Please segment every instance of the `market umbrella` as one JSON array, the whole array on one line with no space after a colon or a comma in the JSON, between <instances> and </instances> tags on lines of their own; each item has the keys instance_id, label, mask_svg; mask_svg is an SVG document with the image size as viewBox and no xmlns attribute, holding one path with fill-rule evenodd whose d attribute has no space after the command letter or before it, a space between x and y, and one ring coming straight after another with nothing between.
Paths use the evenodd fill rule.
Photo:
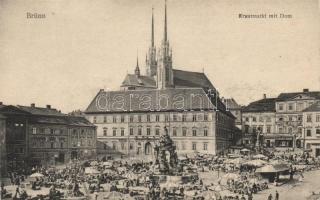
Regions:
<instances>
[{"instance_id":1,"label":"market umbrella","mask_svg":"<svg viewBox=\"0 0 320 200\"><path fill-rule=\"evenodd\" d=\"M99 164L97 161L93 161L89 164L92 166L95 166Z\"/></svg>"},{"instance_id":2,"label":"market umbrella","mask_svg":"<svg viewBox=\"0 0 320 200\"><path fill-rule=\"evenodd\" d=\"M40 173L34 173L29 176L32 178L37 178L44 177L44 175Z\"/></svg>"},{"instance_id":3,"label":"market umbrella","mask_svg":"<svg viewBox=\"0 0 320 200\"><path fill-rule=\"evenodd\" d=\"M245 162L246 160L242 158L234 158L236 159L231 159L230 161L230 159L225 161L225 163L232 164L241 164Z\"/></svg>"},{"instance_id":4,"label":"market umbrella","mask_svg":"<svg viewBox=\"0 0 320 200\"><path fill-rule=\"evenodd\" d=\"M245 148L240 150L242 152L250 152L250 150Z\"/></svg>"},{"instance_id":5,"label":"market umbrella","mask_svg":"<svg viewBox=\"0 0 320 200\"><path fill-rule=\"evenodd\" d=\"M289 168L285 166L275 165L266 165L266 166L259 168L255 171L258 173L273 173L282 172L288 170Z\"/></svg>"},{"instance_id":6,"label":"market umbrella","mask_svg":"<svg viewBox=\"0 0 320 200\"><path fill-rule=\"evenodd\" d=\"M266 164L267 164L267 162L262 160L251 160L243 164L246 165L251 166L260 167Z\"/></svg>"},{"instance_id":7,"label":"market umbrella","mask_svg":"<svg viewBox=\"0 0 320 200\"><path fill-rule=\"evenodd\" d=\"M256 154L258 155L254 155L253 158L256 159L266 159L267 157L265 155L261 154Z\"/></svg>"}]
</instances>

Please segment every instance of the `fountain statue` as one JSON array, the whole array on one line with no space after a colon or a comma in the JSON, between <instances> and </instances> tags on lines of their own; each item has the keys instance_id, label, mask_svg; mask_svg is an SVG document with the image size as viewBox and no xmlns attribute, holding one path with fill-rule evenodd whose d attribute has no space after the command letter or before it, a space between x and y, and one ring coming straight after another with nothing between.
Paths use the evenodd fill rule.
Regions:
<instances>
[{"instance_id":1,"label":"fountain statue","mask_svg":"<svg viewBox=\"0 0 320 200\"><path fill-rule=\"evenodd\" d=\"M158 143L155 147L155 163L156 167L159 172L159 173L168 175L169 174L173 174L178 172L179 170L178 163L178 159L175 146L174 143L170 137L168 131L168 130L165 126L164 131L165 129L165 134L161 136Z\"/></svg>"}]
</instances>

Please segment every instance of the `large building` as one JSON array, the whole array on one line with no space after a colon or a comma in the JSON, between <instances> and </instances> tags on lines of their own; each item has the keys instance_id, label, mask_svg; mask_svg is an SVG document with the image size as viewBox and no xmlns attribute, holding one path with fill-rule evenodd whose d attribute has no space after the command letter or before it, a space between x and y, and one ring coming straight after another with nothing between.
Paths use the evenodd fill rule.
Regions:
<instances>
[{"instance_id":1,"label":"large building","mask_svg":"<svg viewBox=\"0 0 320 200\"><path fill-rule=\"evenodd\" d=\"M302 131L303 133L301 137L302 139L302 146L306 149L311 150L312 154L316 157L320 156L320 101L318 101L307 108L303 110L303 129Z\"/></svg>"},{"instance_id":2,"label":"large building","mask_svg":"<svg viewBox=\"0 0 320 200\"><path fill-rule=\"evenodd\" d=\"M310 124L304 122L304 117L307 117L307 112L312 112L314 108L313 105L320 101L320 91L310 91L306 89L300 92L284 93L279 94L277 98L265 98L251 103L243 109L242 113L244 130L243 131L245 144L253 143L258 130L262 132L264 140L264 145L267 147L300 148L305 148L305 131Z\"/></svg>"},{"instance_id":3,"label":"large building","mask_svg":"<svg viewBox=\"0 0 320 200\"><path fill-rule=\"evenodd\" d=\"M146 74L142 76L138 61L135 70L135 74L127 74L121 86L122 91L108 91L100 90L88 107L85 112L88 119L97 126L97 133L100 146L99 150L103 155L110 154L120 154L130 156L139 156L152 155L154 146L159 137L163 134L166 127L176 145L178 153L200 152L214 154L221 152L232 144L235 125L235 118L226 108L218 96L218 92L204 73L185 71L173 68L172 57L172 51L170 47L167 32L167 9L165 5L164 34L161 46L157 53L154 43L154 22L152 13L151 40L151 44L146 59Z\"/></svg>"},{"instance_id":4,"label":"large building","mask_svg":"<svg viewBox=\"0 0 320 200\"><path fill-rule=\"evenodd\" d=\"M42 165L53 165L66 163L75 158L95 158L96 152L96 127L85 118L66 115L48 105L44 108L35 106L35 104L31 104L31 106L13 106L9 105L0 107L0 114L5 117L6 124L4 136L5 150L6 152L3 159L7 161L8 168L13 169L25 166Z\"/></svg>"}]
</instances>

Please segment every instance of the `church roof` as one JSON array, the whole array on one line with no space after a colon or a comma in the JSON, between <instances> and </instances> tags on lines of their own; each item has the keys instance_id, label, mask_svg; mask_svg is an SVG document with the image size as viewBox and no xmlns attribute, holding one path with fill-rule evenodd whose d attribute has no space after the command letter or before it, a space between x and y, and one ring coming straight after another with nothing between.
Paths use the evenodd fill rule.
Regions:
<instances>
[{"instance_id":1,"label":"church roof","mask_svg":"<svg viewBox=\"0 0 320 200\"><path fill-rule=\"evenodd\" d=\"M214 86L212 84L205 74L200 72L193 72L173 69L173 78L174 86L177 88L196 88L211 89L215 90ZM156 88L156 82L153 77L146 76L142 76L142 75L138 76L134 74L127 74L127 75L122 83L122 87L130 86L143 87L152 88Z\"/></svg>"},{"instance_id":2,"label":"church roof","mask_svg":"<svg viewBox=\"0 0 320 200\"><path fill-rule=\"evenodd\" d=\"M143 75L138 76L134 74L127 74L121 86L123 87L128 86L132 86L156 88L156 83L154 79L154 78L147 76L141 76Z\"/></svg>"},{"instance_id":3,"label":"church roof","mask_svg":"<svg viewBox=\"0 0 320 200\"><path fill-rule=\"evenodd\" d=\"M173 71L174 83L175 87L193 87L200 88L213 89L215 90L214 86L212 84L205 74L200 72L194 72L181 70L173 69Z\"/></svg>"}]
</instances>

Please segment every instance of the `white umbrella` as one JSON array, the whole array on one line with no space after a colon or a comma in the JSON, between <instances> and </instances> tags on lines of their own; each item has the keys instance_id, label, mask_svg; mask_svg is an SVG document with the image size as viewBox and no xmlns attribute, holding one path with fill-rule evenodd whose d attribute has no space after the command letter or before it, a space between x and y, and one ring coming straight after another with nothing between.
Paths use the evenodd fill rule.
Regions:
<instances>
[{"instance_id":1,"label":"white umbrella","mask_svg":"<svg viewBox=\"0 0 320 200\"><path fill-rule=\"evenodd\" d=\"M267 162L262 160L253 160L249 161L243 164L245 164L246 165L260 167L266 164L267 164Z\"/></svg>"},{"instance_id":2,"label":"white umbrella","mask_svg":"<svg viewBox=\"0 0 320 200\"><path fill-rule=\"evenodd\" d=\"M240 150L242 152L250 152L250 150L245 148Z\"/></svg>"},{"instance_id":3,"label":"white umbrella","mask_svg":"<svg viewBox=\"0 0 320 200\"><path fill-rule=\"evenodd\" d=\"M254 155L253 158L256 159L266 159L267 157L265 155L261 154L256 154L258 155Z\"/></svg>"},{"instance_id":4,"label":"white umbrella","mask_svg":"<svg viewBox=\"0 0 320 200\"><path fill-rule=\"evenodd\" d=\"M44 177L44 175L40 173L34 173L30 175L31 178L35 178Z\"/></svg>"}]
</instances>

